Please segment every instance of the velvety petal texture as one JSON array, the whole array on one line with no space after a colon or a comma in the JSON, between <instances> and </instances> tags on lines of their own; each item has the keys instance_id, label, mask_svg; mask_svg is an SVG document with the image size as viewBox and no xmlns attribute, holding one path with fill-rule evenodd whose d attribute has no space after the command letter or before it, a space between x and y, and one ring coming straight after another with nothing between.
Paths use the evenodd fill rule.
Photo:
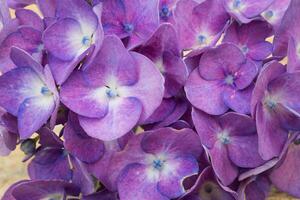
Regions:
<instances>
[{"instance_id":1,"label":"velvety petal texture","mask_svg":"<svg viewBox=\"0 0 300 200\"><path fill-rule=\"evenodd\" d=\"M104 40L103 45L94 61L84 70L75 72L62 87L61 92L61 98L64 104L79 115L79 122L89 136L103 140L113 140L122 136L131 130L138 122L142 122L150 116L159 105L162 99L164 89L163 85L164 81L161 75L152 62L145 57L137 53L129 53L118 38L114 36L107 36ZM150 82L154 84L147 84Z\"/></svg>"},{"instance_id":2,"label":"velvety petal texture","mask_svg":"<svg viewBox=\"0 0 300 200\"><path fill-rule=\"evenodd\" d=\"M18 63L18 67L0 76L0 86L1 90L0 105L4 108L11 114L18 117L18 126L21 139L25 139L29 137L43 125L51 116L55 109L57 98L58 98L56 88L51 87L46 81L46 75L49 80L53 79L51 74L45 74L45 72L41 71L43 68L28 54L24 50L16 49L12 53L12 57L19 57L18 60L23 62Z\"/></svg>"}]
</instances>

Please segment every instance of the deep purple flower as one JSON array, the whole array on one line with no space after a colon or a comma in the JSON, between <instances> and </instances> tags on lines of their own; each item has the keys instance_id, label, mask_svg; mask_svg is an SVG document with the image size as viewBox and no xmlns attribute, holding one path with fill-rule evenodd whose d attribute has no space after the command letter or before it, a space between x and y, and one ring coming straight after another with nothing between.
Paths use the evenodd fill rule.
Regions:
<instances>
[{"instance_id":1,"label":"deep purple flower","mask_svg":"<svg viewBox=\"0 0 300 200\"><path fill-rule=\"evenodd\" d=\"M93 62L82 71L76 71L61 88L61 99L64 104L79 115L79 120L80 124L89 136L103 140L114 140L128 133L137 123L141 123L149 117L160 104L163 96L164 89L163 85L164 81L160 73L153 63L143 55L132 52L129 53L118 38L114 36L106 36L104 40L101 48Z\"/></svg>"},{"instance_id":2,"label":"deep purple flower","mask_svg":"<svg viewBox=\"0 0 300 200\"><path fill-rule=\"evenodd\" d=\"M232 183L239 174L238 167L245 168L253 168L260 165L264 162L258 153L258 140L254 120L249 117L249 116L231 112L217 117L213 117L195 109L192 112L193 121L196 129L201 139L202 144L206 147L211 158L212 166L216 174L224 185L228 185Z\"/></svg>"},{"instance_id":3,"label":"deep purple flower","mask_svg":"<svg viewBox=\"0 0 300 200\"><path fill-rule=\"evenodd\" d=\"M300 109L299 101L300 73L292 73L294 74L285 73L286 70L284 66L275 61L265 66L261 72L256 83L253 93L251 104L252 115L256 116L256 121L259 143L259 151L262 157L266 160L268 160L280 154L285 143L288 137L288 132L291 131L299 130L300 126L299 115Z\"/></svg>"},{"instance_id":4,"label":"deep purple flower","mask_svg":"<svg viewBox=\"0 0 300 200\"><path fill-rule=\"evenodd\" d=\"M228 43L224 43L215 48L206 51L201 57L199 67L195 69L190 75L186 83L185 88L186 94L188 99L192 105L201 110L213 115L219 115L225 113L230 108L236 112L245 113L250 113L250 101L253 88L253 81L258 71L257 66L251 60L246 58L242 51L237 46Z\"/></svg>"},{"instance_id":5,"label":"deep purple flower","mask_svg":"<svg viewBox=\"0 0 300 200\"><path fill-rule=\"evenodd\" d=\"M42 20L37 14L30 10L22 9L17 9L16 12L16 19L18 22L18 28L13 32L7 35L3 41L0 46L0 61L1 63L0 72L4 73L9 70L15 68L16 66L10 58L9 55L13 46L20 48L24 50L31 55L40 63L42 59L43 50L42 37L42 32L44 29L44 25Z\"/></svg>"},{"instance_id":6,"label":"deep purple flower","mask_svg":"<svg viewBox=\"0 0 300 200\"><path fill-rule=\"evenodd\" d=\"M267 22L261 21L254 21L248 24L239 25L238 22L233 22L226 31L224 38L222 42L234 43L236 45L241 49L246 56L254 61L258 62L257 64L261 65L260 62L267 58L272 52L273 45L265 39L272 35L272 28Z\"/></svg>"},{"instance_id":7,"label":"deep purple flower","mask_svg":"<svg viewBox=\"0 0 300 200\"><path fill-rule=\"evenodd\" d=\"M17 48L12 48L11 58L17 67L14 69L0 76L0 105L10 113L18 118L18 127L21 140L28 138L51 118L50 122L51 126L55 125L57 108L59 103L58 95L55 84L50 71L47 66L44 68L38 63L27 53Z\"/></svg>"},{"instance_id":8,"label":"deep purple flower","mask_svg":"<svg viewBox=\"0 0 300 200\"><path fill-rule=\"evenodd\" d=\"M117 193L111 192L105 190L103 191L102 191L95 193L91 195L85 196L81 199L84 200L119 200Z\"/></svg>"},{"instance_id":9,"label":"deep purple flower","mask_svg":"<svg viewBox=\"0 0 300 200\"><path fill-rule=\"evenodd\" d=\"M86 2L82 0L61 0L57 2L56 15L57 21L49 26L45 31L43 37L45 48L49 53L49 65L58 84L62 84L68 77L77 65L89 53L95 48L95 52L100 48L103 37L103 32L100 20L101 11L97 6L93 8Z\"/></svg>"},{"instance_id":10,"label":"deep purple flower","mask_svg":"<svg viewBox=\"0 0 300 200\"><path fill-rule=\"evenodd\" d=\"M300 146L295 144L292 144L289 148L287 153L285 157L283 157L283 159L280 164L273 169L269 177L272 183L279 189L284 192L286 192L296 197L300 197L300 193L299 189L300 185L299 180L299 175L298 171L300 166L300 162L299 158L300 154Z\"/></svg>"},{"instance_id":11,"label":"deep purple flower","mask_svg":"<svg viewBox=\"0 0 300 200\"><path fill-rule=\"evenodd\" d=\"M103 1L103 8L102 19L104 31L106 35L112 34L116 34L119 38L123 39L128 38L127 48L131 49L139 45L144 43L154 32L157 28L159 24L159 15L158 8L159 0L144 1L136 0L125 1L113 0L108 1Z\"/></svg>"},{"instance_id":12,"label":"deep purple flower","mask_svg":"<svg viewBox=\"0 0 300 200\"><path fill-rule=\"evenodd\" d=\"M266 10L273 2L275 0L263 0L259 1L253 0L223 0L226 10L237 20L242 23L248 23L253 20L258 18L262 12Z\"/></svg>"},{"instance_id":13,"label":"deep purple flower","mask_svg":"<svg viewBox=\"0 0 300 200\"><path fill-rule=\"evenodd\" d=\"M134 138L130 141L122 152L116 154L112 165L117 172L118 170L120 174L117 180L118 189L120 198L126 200L138 198L148 200L157 199L163 199L165 200L178 197L185 193L185 190L182 183L184 179L198 173L199 169L197 160L200 156L202 152L200 141L196 134L190 129L177 130L169 128L165 128L147 132L146 132Z\"/></svg>"},{"instance_id":14,"label":"deep purple flower","mask_svg":"<svg viewBox=\"0 0 300 200\"><path fill-rule=\"evenodd\" d=\"M189 50L202 50L203 48L215 45L219 39L227 24L229 19L229 17L224 8L222 4L222 0L207 0L203 1L199 4L194 0L180 0L177 4L175 12L176 27L178 32L180 49Z\"/></svg>"},{"instance_id":15,"label":"deep purple flower","mask_svg":"<svg viewBox=\"0 0 300 200\"><path fill-rule=\"evenodd\" d=\"M206 167L199 176L194 186L190 189L188 193L181 198L179 199L182 200L231 200L235 200L234 196L224 190L219 184L214 174L214 170L210 167Z\"/></svg>"}]
</instances>

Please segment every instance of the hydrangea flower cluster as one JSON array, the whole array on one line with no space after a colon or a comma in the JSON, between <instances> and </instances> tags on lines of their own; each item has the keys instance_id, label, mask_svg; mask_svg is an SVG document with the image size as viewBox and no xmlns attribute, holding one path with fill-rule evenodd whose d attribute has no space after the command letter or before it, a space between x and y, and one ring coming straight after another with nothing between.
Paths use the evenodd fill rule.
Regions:
<instances>
[{"instance_id":1,"label":"hydrangea flower cluster","mask_svg":"<svg viewBox=\"0 0 300 200\"><path fill-rule=\"evenodd\" d=\"M28 165L29 180L22 180L12 185L3 196L2 200L61 200L65 199L100 200L265 200L273 184L277 189L300 198L300 176L298 172L300 165L300 60L300 0L46 0L0 0L0 156L7 156L18 146L25 154L24 160ZM33 4L39 9L39 15L26 7ZM10 15L11 9L15 11L15 18Z\"/></svg>"}]
</instances>

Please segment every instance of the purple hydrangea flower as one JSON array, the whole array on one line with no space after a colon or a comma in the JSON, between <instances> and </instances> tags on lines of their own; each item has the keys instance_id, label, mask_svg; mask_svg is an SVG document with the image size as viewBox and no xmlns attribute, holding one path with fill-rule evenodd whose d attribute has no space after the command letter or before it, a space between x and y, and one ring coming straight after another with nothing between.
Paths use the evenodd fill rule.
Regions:
<instances>
[{"instance_id":1,"label":"purple hydrangea flower","mask_svg":"<svg viewBox=\"0 0 300 200\"><path fill-rule=\"evenodd\" d=\"M103 26L105 34L114 34L123 39L127 38L127 48L131 49L145 42L153 33L159 25L159 14L158 10L159 2L158 0L146 1L133 0L129 1L109 0L111 1L103 1L103 9L102 18Z\"/></svg>"},{"instance_id":2,"label":"purple hydrangea flower","mask_svg":"<svg viewBox=\"0 0 300 200\"><path fill-rule=\"evenodd\" d=\"M17 67L14 69L0 76L0 105L10 113L18 118L18 127L21 140L29 137L43 125L47 122L50 117L51 117L50 123L53 128L56 120L56 113L59 102L58 94L56 88L51 72L47 66L44 68L38 63L28 54L24 51L16 48L12 48L11 58Z\"/></svg>"},{"instance_id":3,"label":"purple hydrangea flower","mask_svg":"<svg viewBox=\"0 0 300 200\"><path fill-rule=\"evenodd\" d=\"M57 21L49 26L45 31L43 37L45 48L49 53L49 65L58 84L62 84L68 77L77 65L89 53L95 48L95 52L100 48L103 37L103 32L101 24L99 21L101 12L97 6L93 8L86 2L81 0L62 0L57 2L56 15Z\"/></svg>"},{"instance_id":4,"label":"purple hydrangea flower","mask_svg":"<svg viewBox=\"0 0 300 200\"><path fill-rule=\"evenodd\" d=\"M272 35L272 28L267 22L261 21L253 21L252 23L239 25L238 22L233 22L226 31L224 38L222 42L233 43L239 47L243 52L246 56L254 61L260 66L262 61L266 59L272 52L273 45L265 39Z\"/></svg>"},{"instance_id":5,"label":"purple hydrangea flower","mask_svg":"<svg viewBox=\"0 0 300 200\"><path fill-rule=\"evenodd\" d=\"M224 43L215 48L206 51L201 57L199 67L197 68L191 73L185 86L186 95L191 104L197 108L209 114L218 115L225 113L230 108L236 112L245 113L250 113L250 101L253 88L253 81L258 72L257 66L251 60L246 58L242 51L237 46L228 43Z\"/></svg>"},{"instance_id":6,"label":"purple hydrangea flower","mask_svg":"<svg viewBox=\"0 0 300 200\"><path fill-rule=\"evenodd\" d=\"M258 140L254 121L249 116L231 112L217 117L213 117L195 109L192 112L193 121L196 129L201 139L202 144L206 147L211 158L212 165L216 174L224 185L228 185L232 183L239 174L238 167L245 168L254 168L264 163L258 152Z\"/></svg>"},{"instance_id":7,"label":"purple hydrangea flower","mask_svg":"<svg viewBox=\"0 0 300 200\"><path fill-rule=\"evenodd\" d=\"M216 44L225 28L229 20L229 17L224 8L222 4L222 0L207 0L203 1L199 4L194 0L180 0L177 4L175 12L176 28L178 32L180 49L189 50L202 50L203 48L211 46Z\"/></svg>"},{"instance_id":8,"label":"purple hydrangea flower","mask_svg":"<svg viewBox=\"0 0 300 200\"><path fill-rule=\"evenodd\" d=\"M204 200L208 199L219 200L235 200L234 196L223 189L222 188L219 184L216 178L213 169L210 167L206 167L199 176L194 186L190 189L188 193L181 198L179 199L182 200Z\"/></svg>"},{"instance_id":9,"label":"purple hydrangea flower","mask_svg":"<svg viewBox=\"0 0 300 200\"><path fill-rule=\"evenodd\" d=\"M284 66L275 61L274 61L265 66L259 76L254 89L251 104L252 114L255 115L259 142L259 151L262 157L266 160L268 160L280 154L288 137L288 132L291 131L299 130L300 126L299 115L299 87L300 74L296 73L290 74L285 72L286 70Z\"/></svg>"},{"instance_id":10,"label":"purple hydrangea flower","mask_svg":"<svg viewBox=\"0 0 300 200\"><path fill-rule=\"evenodd\" d=\"M114 36L106 36L104 40L101 48L91 65L87 66L86 70L74 72L61 89L61 99L64 104L79 115L79 122L89 136L103 140L114 140L128 133L137 123L141 123L149 117L160 104L163 96L164 89L163 85L164 81L160 73L151 61L142 55L134 52L129 53L118 38Z\"/></svg>"},{"instance_id":11,"label":"purple hydrangea flower","mask_svg":"<svg viewBox=\"0 0 300 200\"><path fill-rule=\"evenodd\" d=\"M141 135L135 137L130 141L122 152L116 154L112 165L116 167L119 170L120 174L117 180L117 184L120 198L126 200L138 198L139 199L163 199L165 200L178 197L185 193L185 189L183 186L183 180L186 178L198 173L199 169L197 160L200 156L202 152L200 141L196 134L190 129L177 130L169 128L163 128L152 131L146 132ZM182 142L183 138L185 142Z\"/></svg>"},{"instance_id":12,"label":"purple hydrangea flower","mask_svg":"<svg viewBox=\"0 0 300 200\"><path fill-rule=\"evenodd\" d=\"M16 12L16 16L18 23L18 29L15 31L7 35L1 44L0 49L0 61L2 64L0 68L0 72L4 73L16 67L12 60L11 60L9 56L11 47L15 46L24 50L34 57L37 61L42 62L42 53L43 48L42 39L42 32L44 29L44 25L42 20L37 14L30 10L22 9L18 9Z\"/></svg>"},{"instance_id":13,"label":"purple hydrangea flower","mask_svg":"<svg viewBox=\"0 0 300 200\"><path fill-rule=\"evenodd\" d=\"M259 18L260 14L264 11L272 4L274 0L263 0L259 1L253 0L223 0L226 10L237 20L242 23L248 23L253 20Z\"/></svg>"},{"instance_id":14,"label":"purple hydrangea flower","mask_svg":"<svg viewBox=\"0 0 300 200\"><path fill-rule=\"evenodd\" d=\"M177 5L178 0L160 0L159 3L159 15L161 23L169 22L170 23L175 24L174 16L174 12L176 8L176 3Z\"/></svg>"}]
</instances>

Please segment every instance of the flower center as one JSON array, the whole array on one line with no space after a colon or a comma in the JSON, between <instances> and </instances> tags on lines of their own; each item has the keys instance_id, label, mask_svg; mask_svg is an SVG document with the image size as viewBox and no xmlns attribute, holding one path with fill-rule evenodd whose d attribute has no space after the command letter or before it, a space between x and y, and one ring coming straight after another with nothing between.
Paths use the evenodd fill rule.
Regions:
<instances>
[{"instance_id":1,"label":"flower center","mask_svg":"<svg viewBox=\"0 0 300 200\"><path fill-rule=\"evenodd\" d=\"M230 74L226 76L224 81L225 83L225 84L229 85L233 85L234 81L234 76Z\"/></svg>"},{"instance_id":2,"label":"flower center","mask_svg":"<svg viewBox=\"0 0 300 200\"><path fill-rule=\"evenodd\" d=\"M202 44L206 44L207 40L206 36L202 35L199 35L198 38L199 43Z\"/></svg>"},{"instance_id":3,"label":"flower center","mask_svg":"<svg viewBox=\"0 0 300 200\"><path fill-rule=\"evenodd\" d=\"M48 87L44 86L40 89L42 90L40 91L42 95L47 96L52 95L52 93L49 89Z\"/></svg>"},{"instance_id":4,"label":"flower center","mask_svg":"<svg viewBox=\"0 0 300 200\"><path fill-rule=\"evenodd\" d=\"M242 0L234 0L233 4L233 8L236 9L240 8L242 4Z\"/></svg>"},{"instance_id":5,"label":"flower center","mask_svg":"<svg viewBox=\"0 0 300 200\"><path fill-rule=\"evenodd\" d=\"M230 137L228 132L227 131L224 131L220 132L217 136L218 140L223 144L225 144L225 145L230 143Z\"/></svg>"},{"instance_id":6,"label":"flower center","mask_svg":"<svg viewBox=\"0 0 300 200\"><path fill-rule=\"evenodd\" d=\"M199 191L199 195L201 199L212 199L210 198L214 197L217 199L220 199L215 197L222 197L221 196L221 194L219 189L216 183L215 183L211 181L206 181L201 187Z\"/></svg>"},{"instance_id":7,"label":"flower center","mask_svg":"<svg viewBox=\"0 0 300 200\"><path fill-rule=\"evenodd\" d=\"M123 30L128 33L131 33L134 29L134 28L133 24L129 23L124 23L123 26Z\"/></svg>"},{"instance_id":8,"label":"flower center","mask_svg":"<svg viewBox=\"0 0 300 200\"><path fill-rule=\"evenodd\" d=\"M264 97L263 103L268 109L273 110L275 109L277 105L277 101L271 96L270 95L266 95L265 99Z\"/></svg>"},{"instance_id":9,"label":"flower center","mask_svg":"<svg viewBox=\"0 0 300 200\"><path fill-rule=\"evenodd\" d=\"M105 91L108 98L112 98L111 99L119 96L119 94L117 88L113 87L115 88L113 88L106 86L106 91Z\"/></svg>"},{"instance_id":10,"label":"flower center","mask_svg":"<svg viewBox=\"0 0 300 200\"><path fill-rule=\"evenodd\" d=\"M274 12L271 10L267 11L266 11L264 15L265 17L265 18L269 19L273 17L274 16Z\"/></svg>"},{"instance_id":11,"label":"flower center","mask_svg":"<svg viewBox=\"0 0 300 200\"><path fill-rule=\"evenodd\" d=\"M249 50L249 48L245 45L244 44L241 48L242 52L245 54L247 54Z\"/></svg>"},{"instance_id":12,"label":"flower center","mask_svg":"<svg viewBox=\"0 0 300 200\"><path fill-rule=\"evenodd\" d=\"M160 17L164 19L168 18L170 15L170 11L168 7L166 6L168 5L163 5L160 12Z\"/></svg>"},{"instance_id":13,"label":"flower center","mask_svg":"<svg viewBox=\"0 0 300 200\"><path fill-rule=\"evenodd\" d=\"M89 45L93 42L92 41L91 37L87 36L84 36L82 39L82 44L85 46L91 46Z\"/></svg>"},{"instance_id":14,"label":"flower center","mask_svg":"<svg viewBox=\"0 0 300 200\"><path fill-rule=\"evenodd\" d=\"M159 159L155 159L155 161L154 159L152 164L153 168L159 171L161 171L163 169L165 161Z\"/></svg>"}]
</instances>

